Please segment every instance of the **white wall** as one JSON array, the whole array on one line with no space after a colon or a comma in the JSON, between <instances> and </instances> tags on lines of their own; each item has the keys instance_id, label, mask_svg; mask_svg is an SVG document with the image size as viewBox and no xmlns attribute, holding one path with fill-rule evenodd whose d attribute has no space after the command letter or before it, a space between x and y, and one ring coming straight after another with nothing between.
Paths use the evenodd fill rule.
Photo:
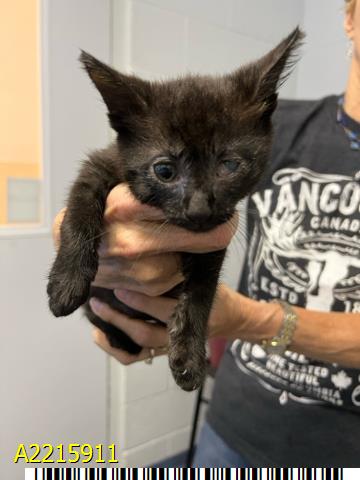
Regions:
<instances>
[{"instance_id":1,"label":"white wall","mask_svg":"<svg viewBox=\"0 0 360 480\"><path fill-rule=\"evenodd\" d=\"M133 72L149 79L157 79L185 73L189 71L203 73L221 73L231 71L243 63L260 56L269 50L298 24L303 16L303 1L282 0L202 0L113 0L114 14L113 31L114 35L113 60L114 66L123 71ZM189 440L189 427L192 415L194 395L180 391L170 376L166 358L158 358L151 367L142 363L125 368L111 361L112 394L111 440L121 444L123 466L139 466L148 465L186 450ZM235 288L241 266L241 245L235 241L229 252L224 279ZM293 97L296 93L296 75L285 86L283 94Z\"/></svg>"},{"instance_id":2,"label":"white wall","mask_svg":"<svg viewBox=\"0 0 360 480\"><path fill-rule=\"evenodd\" d=\"M19 480L24 478L24 462L12 463L19 444L50 443L54 445L78 442L96 444L106 442L107 356L92 343L89 324L78 312L65 319L55 319L48 310L46 294L46 279L54 253L50 229L24 231L10 235L0 232L0 289L1 295L0 334L0 479ZM45 106L42 124L44 131L44 156L47 211L51 211L51 217L63 206L66 193L86 149L107 144L108 134L105 112L77 60L80 48L85 48L108 61L110 50L110 13L108 0L43 1L47 15L44 19L45 34L44 53Z\"/></svg>"},{"instance_id":3,"label":"white wall","mask_svg":"<svg viewBox=\"0 0 360 480\"><path fill-rule=\"evenodd\" d=\"M298 68L296 97L300 98L311 99L319 98L329 94L338 94L344 91L346 83L349 62L346 55L347 51L347 42L343 27L344 0L304 0L304 18L302 24L303 28L307 35L301 60Z\"/></svg>"}]
</instances>

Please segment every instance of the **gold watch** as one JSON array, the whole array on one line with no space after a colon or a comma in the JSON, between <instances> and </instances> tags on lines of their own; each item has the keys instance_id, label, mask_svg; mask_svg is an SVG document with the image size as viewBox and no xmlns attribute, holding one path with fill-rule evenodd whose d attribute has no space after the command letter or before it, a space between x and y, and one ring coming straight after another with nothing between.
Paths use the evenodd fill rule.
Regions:
<instances>
[{"instance_id":1,"label":"gold watch","mask_svg":"<svg viewBox=\"0 0 360 480\"><path fill-rule=\"evenodd\" d=\"M282 355L288 348L292 341L293 335L296 328L298 317L296 313L288 303L278 299L276 299L271 302L280 304L283 309L284 313L283 322L281 327L277 335L270 339L263 340L261 344L262 348L266 351L267 354L275 354Z\"/></svg>"}]
</instances>

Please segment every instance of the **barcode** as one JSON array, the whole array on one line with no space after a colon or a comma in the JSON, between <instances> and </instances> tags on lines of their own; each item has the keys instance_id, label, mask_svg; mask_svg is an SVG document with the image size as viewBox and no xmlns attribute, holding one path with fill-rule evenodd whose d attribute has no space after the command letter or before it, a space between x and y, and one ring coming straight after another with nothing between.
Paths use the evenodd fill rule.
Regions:
<instances>
[{"instance_id":1,"label":"barcode","mask_svg":"<svg viewBox=\"0 0 360 480\"><path fill-rule=\"evenodd\" d=\"M25 480L360 480L360 468L190 468L73 468L25 468Z\"/></svg>"}]
</instances>

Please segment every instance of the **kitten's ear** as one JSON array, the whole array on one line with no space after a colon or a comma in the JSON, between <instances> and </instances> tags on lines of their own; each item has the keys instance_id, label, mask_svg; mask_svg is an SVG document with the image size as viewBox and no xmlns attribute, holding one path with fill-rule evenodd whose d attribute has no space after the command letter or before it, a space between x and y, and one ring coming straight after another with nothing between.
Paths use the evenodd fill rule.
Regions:
<instances>
[{"instance_id":1,"label":"kitten's ear","mask_svg":"<svg viewBox=\"0 0 360 480\"><path fill-rule=\"evenodd\" d=\"M96 87L99 91L108 109L110 122L113 128L120 133L126 126L132 116L144 114L148 108L150 100L150 84L132 75L121 74L114 69L98 60L86 52L82 51L79 59Z\"/></svg>"},{"instance_id":2,"label":"kitten's ear","mask_svg":"<svg viewBox=\"0 0 360 480\"><path fill-rule=\"evenodd\" d=\"M257 62L260 75L259 87L257 92L258 98L263 99L277 92L280 86L286 81L298 59L298 48L302 45L302 41L305 36L298 26L294 31L272 50L264 56Z\"/></svg>"},{"instance_id":3,"label":"kitten's ear","mask_svg":"<svg viewBox=\"0 0 360 480\"><path fill-rule=\"evenodd\" d=\"M250 98L257 103L264 116L270 116L276 107L277 99L277 92L281 85L286 81L298 59L298 49L302 45L302 41L305 36L298 26L291 34L284 39L273 49L257 61L243 67L236 71L231 77L235 82L238 92L243 91L242 98Z\"/></svg>"}]
</instances>

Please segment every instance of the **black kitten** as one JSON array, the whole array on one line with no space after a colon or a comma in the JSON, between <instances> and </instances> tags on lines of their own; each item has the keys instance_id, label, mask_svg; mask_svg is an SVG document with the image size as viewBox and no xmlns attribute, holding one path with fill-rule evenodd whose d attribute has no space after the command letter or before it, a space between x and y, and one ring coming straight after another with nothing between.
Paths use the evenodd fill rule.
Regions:
<instances>
[{"instance_id":1,"label":"black kitten","mask_svg":"<svg viewBox=\"0 0 360 480\"><path fill-rule=\"evenodd\" d=\"M294 54L304 35L296 28L285 40L258 61L245 66L228 75L215 77L190 75L179 79L163 82L148 82L134 76L121 74L83 51L81 61L107 105L111 125L117 133L117 141L104 150L94 152L85 162L69 196L66 214L61 227L61 245L49 276L48 291L50 308L55 316L66 316L88 300L89 296L96 296L117 309L137 318L149 318L126 307L109 290L90 287L97 271L98 257L97 251L103 227L103 215L106 198L110 190L120 182L127 182L135 197L142 202L160 208L169 222L195 232L207 231L232 218L237 203L253 189L265 167L271 143L271 116L277 104L277 90L293 64ZM202 383L206 369L205 348L207 321L214 297L225 250L206 254L182 254L184 281L173 294L180 300L169 324L169 363L177 384L186 390L196 389ZM87 314L90 320L107 334L112 345L136 353L141 349L124 334L94 315L87 305Z\"/></svg>"}]
</instances>

